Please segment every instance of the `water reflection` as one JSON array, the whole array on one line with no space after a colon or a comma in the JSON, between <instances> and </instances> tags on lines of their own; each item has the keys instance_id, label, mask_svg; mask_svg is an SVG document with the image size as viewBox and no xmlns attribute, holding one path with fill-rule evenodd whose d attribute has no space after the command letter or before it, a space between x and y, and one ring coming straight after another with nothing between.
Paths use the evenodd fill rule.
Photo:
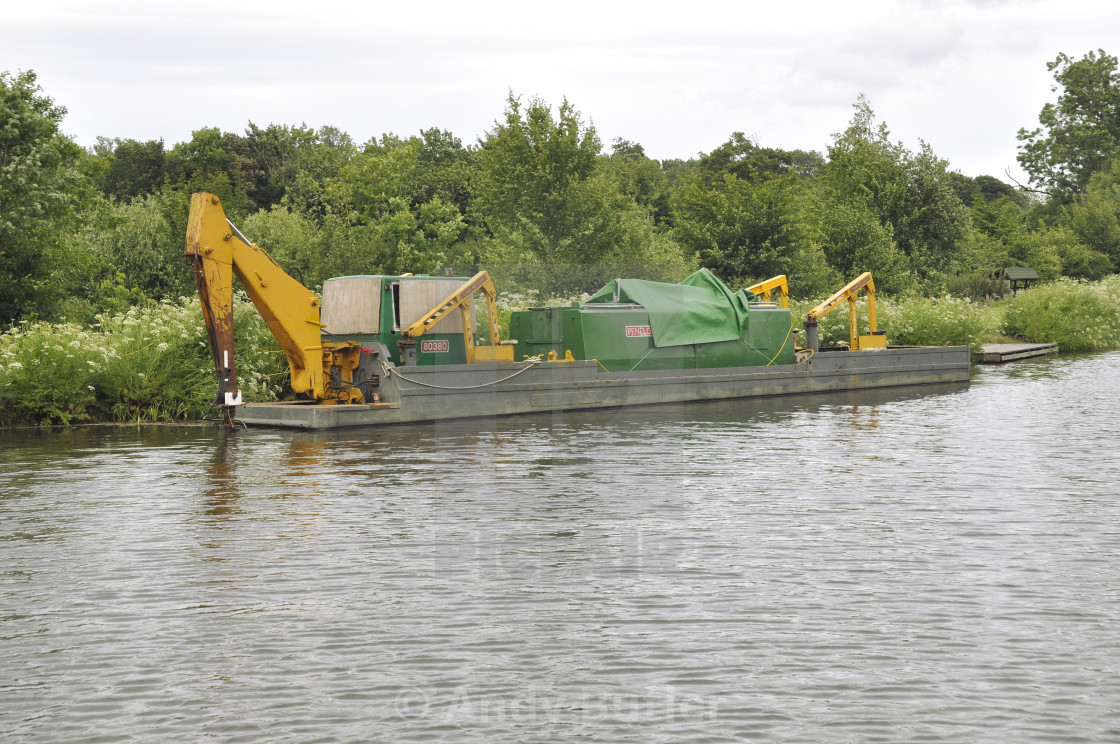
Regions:
<instances>
[{"instance_id":1,"label":"water reflection","mask_svg":"<svg viewBox=\"0 0 1120 744\"><path fill-rule=\"evenodd\" d=\"M31 742L90 739L133 741L209 738L257 743L323 740L396 742L560 740L678 742L765 740L789 742L1111 740L1120 726L1120 652L1113 635L1120 616L1118 460L1106 455L1120 434L1116 387L1120 354L1048 361L1046 368L978 370L972 387L906 389L542 415L319 433L255 429L228 434L216 429L112 430L0 439L1 737Z\"/></svg>"},{"instance_id":2,"label":"water reflection","mask_svg":"<svg viewBox=\"0 0 1120 744\"><path fill-rule=\"evenodd\" d=\"M234 456L236 440L234 436L224 436L219 438L212 448L205 470L208 484L202 498L205 514L212 517L228 517L236 512L238 494L236 466ZM224 520L217 519L212 521L217 524Z\"/></svg>"}]
</instances>

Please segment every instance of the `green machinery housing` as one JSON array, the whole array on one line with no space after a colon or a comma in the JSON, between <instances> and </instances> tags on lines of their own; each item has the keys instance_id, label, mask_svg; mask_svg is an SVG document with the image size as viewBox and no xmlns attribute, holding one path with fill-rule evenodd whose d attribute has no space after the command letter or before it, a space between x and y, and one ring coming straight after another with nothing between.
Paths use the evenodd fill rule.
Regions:
<instances>
[{"instance_id":1,"label":"green machinery housing","mask_svg":"<svg viewBox=\"0 0 1120 744\"><path fill-rule=\"evenodd\" d=\"M386 346L392 363L401 364L399 341L406 337L405 330L467 281L465 277L399 276L378 275L374 276L345 276L328 279L323 286L322 321L324 339L354 341L363 345L381 343ZM425 366L467 363L461 318L456 311L435 324L417 341L415 364Z\"/></svg>"},{"instance_id":2,"label":"green machinery housing","mask_svg":"<svg viewBox=\"0 0 1120 744\"><path fill-rule=\"evenodd\" d=\"M516 344L518 358L533 356L564 358L568 351L574 359L595 359L609 372L763 366L795 363L795 344L790 310L763 300L745 289L734 293L706 269L701 269L678 285L634 279L619 279L611 282L585 302L565 307L532 307L512 312L509 336Z\"/></svg>"},{"instance_id":3,"label":"green machinery housing","mask_svg":"<svg viewBox=\"0 0 1120 744\"><path fill-rule=\"evenodd\" d=\"M575 359L595 359L608 371L693 369L791 364L796 360L790 310L765 301L748 290L731 291L707 269L701 269L677 285L629 278L613 280L586 301L567 307L532 307L512 312L508 339L515 344L515 359L535 357L564 359L568 352ZM332 340L385 345L393 363L429 366L467 363L461 318L456 311L438 321L417 340L415 360L401 360L399 342L407 336L405 330L463 285L464 277L398 276L340 276L324 282L322 310L323 336ZM474 308L468 311L474 323Z\"/></svg>"}]
</instances>

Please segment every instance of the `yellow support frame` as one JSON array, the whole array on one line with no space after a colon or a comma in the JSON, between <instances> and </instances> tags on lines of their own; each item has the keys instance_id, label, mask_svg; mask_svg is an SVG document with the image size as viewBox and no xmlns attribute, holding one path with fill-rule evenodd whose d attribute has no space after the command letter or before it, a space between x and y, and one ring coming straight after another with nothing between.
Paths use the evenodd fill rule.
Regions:
<instances>
[{"instance_id":1,"label":"yellow support frame","mask_svg":"<svg viewBox=\"0 0 1120 744\"><path fill-rule=\"evenodd\" d=\"M405 330L404 335L410 338L418 338L448 313L458 309L461 315L465 351L467 363L509 361L514 361L514 350L512 346L499 344L499 332L497 323L496 292L494 284L486 271L481 271L461 285L453 292ZM469 301L472 295L480 290L486 298L490 333L490 346L476 346L474 341L473 326L470 315L471 306Z\"/></svg>"},{"instance_id":2,"label":"yellow support frame","mask_svg":"<svg viewBox=\"0 0 1120 744\"><path fill-rule=\"evenodd\" d=\"M883 349L887 347L886 336L878 333L877 323L874 281L870 272L865 272L807 313L806 325L816 325L819 320L846 300L849 304L850 348L854 350ZM858 335L857 312L856 304L860 290L865 290L868 300L869 335L863 336Z\"/></svg>"},{"instance_id":3,"label":"yellow support frame","mask_svg":"<svg viewBox=\"0 0 1120 744\"><path fill-rule=\"evenodd\" d=\"M788 309L788 294L789 296L788 284L786 275L780 275L758 283L747 288L747 290L759 296L765 301L770 302L772 292L777 291L779 295L780 306L785 309Z\"/></svg>"}]
</instances>

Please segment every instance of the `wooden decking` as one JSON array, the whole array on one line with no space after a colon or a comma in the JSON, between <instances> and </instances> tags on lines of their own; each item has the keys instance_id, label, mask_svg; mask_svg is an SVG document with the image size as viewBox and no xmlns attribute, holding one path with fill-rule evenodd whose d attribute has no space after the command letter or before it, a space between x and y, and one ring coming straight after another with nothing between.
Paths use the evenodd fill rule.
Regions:
<instances>
[{"instance_id":1,"label":"wooden decking","mask_svg":"<svg viewBox=\"0 0 1120 744\"><path fill-rule=\"evenodd\" d=\"M1024 359L1044 356L1058 352L1058 345L1050 342L1040 344L985 344L982 351L977 357L976 362L986 364L997 364Z\"/></svg>"}]
</instances>

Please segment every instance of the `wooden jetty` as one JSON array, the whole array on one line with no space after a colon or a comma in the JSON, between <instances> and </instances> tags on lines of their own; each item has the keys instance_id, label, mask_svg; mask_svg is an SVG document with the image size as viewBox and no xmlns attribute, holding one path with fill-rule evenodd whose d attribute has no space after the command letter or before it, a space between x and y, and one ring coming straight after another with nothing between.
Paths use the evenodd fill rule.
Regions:
<instances>
[{"instance_id":1,"label":"wooden jetty","mask_svg":"<svg viewBox=\"0 0 1120 744\"><path fill-rule=\"evenodd\" d=\"M976 359L977 363L992 364L1001 364L1007 362L1050 355L1058 352L1058 345L1054 343L1034 344L985 344L981 352Z\"/></svg>"}]
</instances>

